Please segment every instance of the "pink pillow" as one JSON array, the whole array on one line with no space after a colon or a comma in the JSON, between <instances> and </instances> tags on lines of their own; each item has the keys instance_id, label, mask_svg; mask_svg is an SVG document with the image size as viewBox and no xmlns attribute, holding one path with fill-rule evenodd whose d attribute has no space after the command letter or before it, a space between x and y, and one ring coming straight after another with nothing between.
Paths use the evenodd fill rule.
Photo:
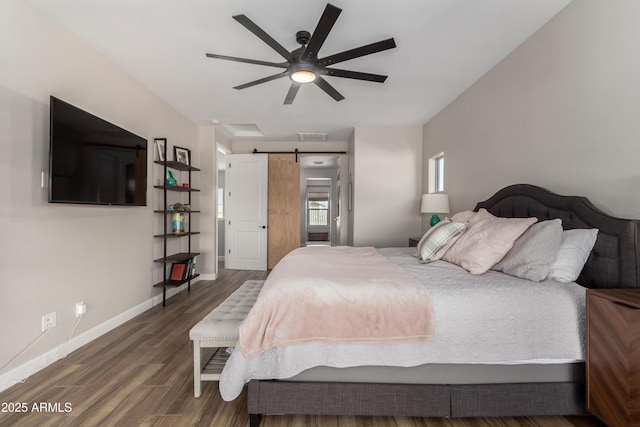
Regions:
<instances>
[{"instance_id":1,"label":"pink pillow","mask_svg":"<svg viewBox=\"0 0 640 427\"><path fill-rule=\"evenodd\" d=\"M466 231L445 254L442 260L458 265L473 274L483 274L502 259L513 246L514 242L533 224L537 222L537 218L502 218L496 217L484 209L480 209L478 213L469 221Z\"/></svg>"},{"instance_id":2,"label":"pink pillow","mask_svg":"<svg viewBox=\"0 0 640 427\"><path fill-rule=\"evenodd\" d=\"M467 223L476 216L477 212L471 211L464 211L454 214L450 219L455 222Z\"/></svg>"}]
</instances>

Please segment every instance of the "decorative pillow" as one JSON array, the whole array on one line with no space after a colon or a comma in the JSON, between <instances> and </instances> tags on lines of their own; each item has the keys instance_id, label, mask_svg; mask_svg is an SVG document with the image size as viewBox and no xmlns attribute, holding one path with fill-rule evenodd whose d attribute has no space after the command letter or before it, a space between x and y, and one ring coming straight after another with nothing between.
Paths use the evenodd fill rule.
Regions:
<instances>
[{"instance_id":1,"label":"decorative pillow","mask_svg":"<svg viewBox=\"0 0 640 427\"><path fill-rule=\"evenodd\" d=\"M527 218L497 218L483 208L467 223L467 230L445 254L442 259L451 263L458 265L473 274L483 274L504 257L507 252L511 249L515 241L533 224L538 221L535 217Z\"/></svg>"},{"instance_id":2,"label":"decorative pillow","mask_svg":"<svg viewBox=\"0 0 640 427\"><path fill-rule=\"evenodd\" d=\"M563 231L561 244L555 260L551 264L549 273L547 279L554 280L560 282L573 282L577 279L593 248L597 239L598 229L573 229Z\"/></svg>"},{"instance_id":3,"label":"decorative pillow","mask_svg":"<svg viewBox=\"0 0 640 427\"><path fill-rule=\"evenodd\" d=\"M522 234L515 242L512 248L499 263L491 269L501 271L510 275L529 280L538 282L544 280L547 276L550 270L551 264L555 259L560 247L563 232L561 219L555 219L540 222L533 225Z\"/></svg>"},{"instance_id":4,"label":"decorative pillow","mask_svg":"<svg viewBox=\"0 0 640 427\"><path fill-rule=\"evenodd\" d=\"M450 219L455 222L468 223L477 213L478 212L470 211L464 211L454 214Z\"/></svg>"},{"instance_id":5,"label":"decorative pillow","mask_svg":"<svg viewBox=\"0 0 640 427\"><path fill-rule=\"evenodd\" d=\"M417 247L417 253L418 257L422 263L426 263L439 260L451 246L463 233L467 227L464 223L453 222L447 219L441 221L427 231L419 241Z\"/></svg>"}]
</instances>

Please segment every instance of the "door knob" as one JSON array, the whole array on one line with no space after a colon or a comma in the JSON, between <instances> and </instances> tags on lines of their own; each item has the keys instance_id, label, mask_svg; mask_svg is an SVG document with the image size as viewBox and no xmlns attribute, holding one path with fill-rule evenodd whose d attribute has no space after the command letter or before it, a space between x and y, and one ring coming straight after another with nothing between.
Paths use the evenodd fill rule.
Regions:
<instances>
[{"instance_id":1,"label":"door knob","mask_svg":"<svg viewBox=\"0 0 640 427\"><path fill-rule=\"evenodd\" d=\"M264 225L260 226L258 226L259 228L266 229L266 226Z\"/></svg>"}]
</instances>

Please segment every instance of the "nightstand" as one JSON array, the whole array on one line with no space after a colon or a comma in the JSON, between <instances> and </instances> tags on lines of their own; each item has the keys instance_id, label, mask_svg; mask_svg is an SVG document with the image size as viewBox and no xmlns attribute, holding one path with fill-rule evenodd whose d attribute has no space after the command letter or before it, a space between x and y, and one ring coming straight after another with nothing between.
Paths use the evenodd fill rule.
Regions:
<instances>
[{"instance_id":1,"label":"nightstand","mask_svg":"<svg viewBox=\"0 0 640 427\"><path fill-rule=\"evenodd\" d=\"M587 291L587 332L586 349L587 353L586 368L587 396L587 410L610 427L623 427L640 426L640 289L601 289Z\"/></svg>"},{"instance_id":2,"label":"nightstand","mask_svg":"<svg viewBox=\"0 0 640 427\"><path fill-rule=\"evenodd\" d=\"M409 247L417 247L417 245L420 239L420 237L416 238L415 237L411 237L410 239L409 237Z\"/></svg>"}]
</instances>

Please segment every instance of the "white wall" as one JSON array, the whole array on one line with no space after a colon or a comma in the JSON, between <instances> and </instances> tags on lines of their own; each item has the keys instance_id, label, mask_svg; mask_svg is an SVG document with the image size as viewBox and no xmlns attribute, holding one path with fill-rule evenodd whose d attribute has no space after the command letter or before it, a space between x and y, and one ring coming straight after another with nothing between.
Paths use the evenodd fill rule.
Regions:
<instances>
[{"instance_id":1,"label":"white wall","mask_svg":"<svg viewBox=\"0 0 640 427\"><path fill-rule=\"evenodd\" d=\"M15 357L41 334L41 316L57 311L57 325L19 359L0 373L0 389L8 386L1 376L24 362L46 353L64 342L76 321L74 309L76 302L85 301L87 310L76 331L76 336L98 327L124 313L147 308L160 290L153 288L154 213L160 192L152 188L155 180L152 161L155 157L154 137L168 137L170 147L174 144L192 149L192 163L197 166L199 162L197 126L178 113L72 34L55 24L23 0L3 0L0 4L0 181L0 221L4 230L0 247L0 266L4 279L0 289L0 368ZM49 95L54 95L139 135L149 140L148 179L148 206L134 208L47 204L47 189L40 188L40 172L48 169Z\"/></svg>"},{"instance_id":2,"label":"white wall","mask_svg":"<svg viewBox=\"0 0 640 427\"><path fill-rule=\"evenodd\" d=\"M421 229L421 217L419 213L419 202L422 192L422 127L418 126L409 127L377 127L373 128L355 127L353 141L353 167L351 171L353 179L353 245L382 247L407 246L409 237L419 236Z\"/></svg>"},{"instance_id":3,"label":"white wall","mask_svg":"<svg viewBox=\"0 0 640 427\"><path fill-rule=\"evenodd\" d=\"M561 194L586 196L597 206L609 214L622 217L640 218L640 71L640 24L640 2L632 0L610 2L599 0L574 1L424 127L425 160L441 151L445 153L445 191L451 195L452 211L474 208L476 201L485 199L504 186L516 183L531 183Z\"/></svg>"},{"instance_id":4,"label":"white wall","mask_svg":"<svg viewBox=\"0 0 640 427\"><path fill-rule=\"evenodd\" d=\"M194 206L200 209L201 213L191 215L195 220L194 225L200 233L195 240L200 253L197 259L197 272L201 275L200 280L214 280L217 276L217 243L216 238L217 234L217 198L217 147L215 141L215 130L213 126L209 125L199 127L200 172L191 174L197 179L199 192L192 193L192 198L197 198L198 202Z\"/></svg>"}]
</instances>

